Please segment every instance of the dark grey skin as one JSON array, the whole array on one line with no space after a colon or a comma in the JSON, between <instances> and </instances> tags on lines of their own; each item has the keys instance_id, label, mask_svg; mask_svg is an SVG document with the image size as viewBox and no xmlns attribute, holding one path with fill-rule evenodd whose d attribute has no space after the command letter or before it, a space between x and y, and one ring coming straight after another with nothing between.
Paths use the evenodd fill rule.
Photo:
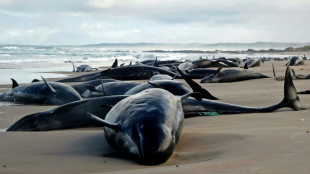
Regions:
<instances>
[{"instance_id":1,"label":"dark grey skin","mask_svg":"<svg viewBox=\"0 0 310 174\"><path fill-rule=\"evenodd\" d=\"M292 66L305 65L305 64L302 57L298 56L293 56L288 60L288 64L287 62L286 66Z\"/></svg>"},{"instance_id":2,"label":"dark grey skin","mask_svg":"<svg viewBox=\"0 0 310 174\"><path fill-rule=\"evenodd\" d=\"M245 69L255 67L260 66L260 62L262 62L258 59L256 58L253 58L245 60L242 67Z\"/></svg>"},{"instance_id":3,"label":"dark grey skin","mask_svg":"<svg viewBox=\"0 0 310 174\"><path fill-rule=\"evenodd\" d=\"M128 91L137 86L141 84L141 83L133 81L120 81L116 82L108 82L101 85L98 85L95 89L97 90L91 94L90 97L103 96L119 95L123 95Z\"/></svg>"},{"instance_id":4,"label":"dark grey skin","mask_svg":"<svg viewBox=\"0 0 310 174\"><path fill-rule=\"evenodd\" d=\"M71 86L83 97L88 97L89 93L92 92L96 91L95 87L102 84L103 83L111 82L115 82L119 80L111 79L96 79L98 80L93 80L78 84L74 85Z\"/></svg>"},{"instance_id":5,"label":"dark grey skin","mask_svg":"<svg viewBox=\"0 0 310 174\"><path fill-rule=\"evenodd\" d=\"M51 82L47 83L43 78L44 82L39 82L27 84L15 87L12 89L4 93L0 94L0 101L5 101L18 103L29 104L34 104L55 105L60 105L75 101L81 100L82 99L78 92L74 90L71 86L61 83L55 82Z\"/></svg>"},{"instance_id":6,"label":"dark grey skin","mask_svg":"<svg viewBox=\"0 0 310 174\"><path fill-rule=\"evenodd\" d=\"M83 82L99 79L101 79L100 74L100 72L95 72L93 73L88 73L80 76L69 78L62 79L60 80L55 81L57 82Z\"/></svg>"},{"instance_id":7,"label":"dark grey skin","mask_svg":"<svg viewBox=\"0 0 310 174\"><path fill-rule=\"evenodd\" d=\"M146 66L142 65L134 65L130 66L127 66L119 67L102 71L100 75L104 78L111 78L119 80L143 80L150 79L153 75L158 74L165 74L174 77L176 74L170 71L165 70L157 67Z\"/></svg>"},{"instance_id":8,"label":"dark grey skin","mask_svg":"<svg viewBox=\"0 0 310 174\"><path fill-rule=\"evenodd\" d=\"M182 108L181 99L178 97L163 89L154 88L152 89L148 89L137 94L128 97L122 100L113 107L107 115L104 120L92 115L92 117L104 126L105 137L108 143L116 150L122 154L132 157L142 164L153 165L163 163L172 155L174 148L178 141L183 127L184 114Z\"/></svg>"},{"instance_id":9,"label":"dark grey skin","mask_svg":"<svg viewBox=\"0 0 310 174\"><path fill-rule=\"evenodd\" d=\"M143 83L127 91L124 95L133 95L138 93L146 89L155 88L159 88L164 89L170 92L175 95L183 95L187 94L191 92L188 88L187 86L180 82L171 80L158 80L156 81L149 81L145 83Z\"/></svg>"},{"instance_id":10,"label":"dark grey skin","mask_svg":"<svg viewBox=\"0 0 310 174\"><path fill-rule=\"evenodd\" d=\"M9 127L6 131L47 131L63 129L67 129L78 128L99 126L93 119L88 116L87 112L91 112L101 118L105 118L106 114L109 112L113 105L117 103L128 96L105 96L91 99L74 102L69 103L58 107L53 109L28 115L22 118Z\"/></svg>"},{"instance_id":11,"label":"dark grey skin","mask_svg":"<svg viewBox=\"0 0 310 174\"><path fill-rule=\"evenodd\" d=\"M220 58L219 60L230 67L239 67L239 64L230 60L228 60L224 58Z\"/></svg>"},{"instance_id":12,"label":"dark grey skin","mask_svg":"<svg viewBox=\"0 0 310 174\"><path fill-rule=\"evenodd\" d=\"M261 108L249 107L220 102L218 101L212 101L203 99L202 101L196 101L193 99L189 98L185 100L182 104L184 112L187 117L200 115L206 112L211 111L215 111L219 113L226 114L252 113L265 112L271 112L284 107L289 107L295 110L301 110L305 108L303 108L292 79L290 72L290 68L288 67L287 67L285 75L284 90L284 96L283 100L279 103L271 106Z\"/></svg>"},{"instance_id":13,"label":"dark grey skin","mask_svg":"<svg viewBox=\"0 0 310 174\"><path fill-rule=\"evenodd\" d=\"M194 69L187 72L186 74L189 78L194 79L201 79L205 77L215 73L217 71L214 69L210 69L200 68L196 68L198 69Z\"/></svg>"},{"instance_id":14,"label":"dark grey skin","mask_svg":"<svg viewBox=\"0 0 310 174\"><path fill-rule=\"evenodd\" d=\"M215 60L203 59L198 59L200 60L196 60L192 62L193 64L193 66L194 70L196 68L203 68L218 67L229 67L229 66L219 60Z\"/></svg>"},{"instance_id":15,"label":"dark grey skin","mask_svg":"<svg viewBox=\"0 0 310 174\"><path fill-rule=\"evenodd\" d=\"M108 96L70 103L50 110L29 115L24 117L11 126L7 131L44 131L62 129L96 126L93 123L85 113L90 112L103 118L116 103L129 96L125 95L121 96ZM220 102L204 99L200 102L192 98L187 98L182 102L182 106L185 118L203 115L203 113L210 111L215 111L219 113L226 114L252 113L263 112L270 112L283 107L289 107L295 110L305 109L302 106L293 83L289 68L288 68L286 72L284 86L284 99L278 104L263 108L259 108L249 107Z\"/></svg>"},{"instance_id":16,"label":"dark grey skin","mask_svg":"<svg viewBox=\"0 0 310 174\"><path fill-rule=\"evenodd\" d=\"M73 72L88 72L92 70L99 70L96 68L92 68L91 66L87 65L81 65L77 67L76 67L72 61L68 61L72 64L73 68Z\"/></svg>"},{"instance_id":17,"label":"dark grey skin","mask_svg":"<svg viewBox=\"0 0 310 174\"><path fill-rule=\"evenodd\" d=\"M218 83L233 82L246 80L264 78L271 78L261 73L250 70L245 69L241 70L237 69L224 69L226 70L221 70L217 73L203 78L200 82L201 83Z\"/></svg>"}]
</instances>

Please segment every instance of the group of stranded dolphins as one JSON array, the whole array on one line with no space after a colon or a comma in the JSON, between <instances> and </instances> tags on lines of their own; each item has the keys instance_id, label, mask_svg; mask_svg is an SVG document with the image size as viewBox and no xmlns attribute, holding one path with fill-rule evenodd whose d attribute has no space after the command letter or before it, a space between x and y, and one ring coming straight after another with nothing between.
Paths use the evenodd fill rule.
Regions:
<instances>
[{"instance_id":1,"label":"group of stranded dolphins","mask_svg":"<svg viewBox=\"0 0 310 174\"><path fill-rule=\"evenodd\" d=\"M284 99L275 105L260 108L250 107L221 102L192 79L201 78L201 83L210 82L230 82L238 80L243 80L268 77L260 73L249 70L247 68L259 65L259 61L252 60L244 64L245 70L229 69L221 70L221 67L232 66L237 63L231 60L223 59L213 60L201 59L190 62L163 61L159 63L155 61L146 61L135 65L117 66L117 59L110 69L71 78L63 79L56 82L47 82L42 76L43 82L35 82L19 86L16 81L12 79L13 83L12 89L0 95L0 101L5 101L29 104L61 105L55 108L25 116L9 127L6 131L46 131L96 126L103 126L106 140L115 150L132 158L143 164L151 165L163 163L171 156L182 132L184 118L202 115L210 111L225 114L271 112L283 107L289 107L295 110L303 109L292 80L290 66L294 65L299 61L297 57L294 64L287 63L284 81ZM219 70L204 69L212 64L218 66ZM61 82L84 82L79 84L70 86ZM185 80L192 89L175 79L180 78ZM140 80L149 79L144 83L120 80ZM81 71L82 68L74 68L74 71ZM88 70L93 68L87 66Z\"/></svg>"}]
</instances>

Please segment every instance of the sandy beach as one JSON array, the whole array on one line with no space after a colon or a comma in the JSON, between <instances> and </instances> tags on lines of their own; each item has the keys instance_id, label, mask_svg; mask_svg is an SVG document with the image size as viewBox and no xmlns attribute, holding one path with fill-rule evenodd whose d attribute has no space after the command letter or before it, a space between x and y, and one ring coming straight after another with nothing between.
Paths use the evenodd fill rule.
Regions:
<instances>
[{"instance_id":1,"label":"sandy beach","mask_svg":"<svg viewBox=\"0 0 310 174\"><path fill-rule=\"evenodd\" d=\"M301 101L306 110L294 111L289 108L284 108L271 113L239 114L208 117L195 117L185 119L183 131L173 154L168 161L160 165L146 166L139 164L135 161L125 159L112 149L105 140L102 128L90 128L63 130L43 132L4 132L6 128L22 117L32 113L48 110L57 106L21 105L12 105L2 102L0 106L0 174L32 173L30 174L41 173L49 174L82 173L184 173L310 173L310 151L310 121L308 117L310 113L310 95L299 95ZM204 88L224 102L249 106L262 107L279 103L283 97L284 82L269 78L230 83L201 84ZM284 76L285 67L285 61L268 61L252 69L273 77L271 63L274 63L277 76ZM297 91L310 90L309 80L293 80ZM299 74L310 74L310 61L305 61L306 66L299 66L291 67ZM10 89L12 85L0 85L0 93ZM82 75L65 72L61 72L70 75Z\"/></svg>"}]
</instances>

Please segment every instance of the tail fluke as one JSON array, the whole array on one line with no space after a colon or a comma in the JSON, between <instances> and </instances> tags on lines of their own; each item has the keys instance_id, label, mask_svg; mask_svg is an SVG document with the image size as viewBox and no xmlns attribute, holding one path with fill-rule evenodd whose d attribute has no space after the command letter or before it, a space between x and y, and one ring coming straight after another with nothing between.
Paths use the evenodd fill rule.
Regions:
<instances>
[{"instance_id":1,"label":"tail fluke","mask_svg":"<svg viewBox=\"0 0 310 174\"><path fill-rule=\"evenodd\" d=\"M300 110L305 109L302 106L301 102L298 95L297 96L297 91L293 83L292 77L290 71L291 71L289 66L287 66L285 74L284 91L284 98L282 102L283 103L285 103L285 106L288 107L289 107L295 110Z\"/></svg>"}]
</instances>

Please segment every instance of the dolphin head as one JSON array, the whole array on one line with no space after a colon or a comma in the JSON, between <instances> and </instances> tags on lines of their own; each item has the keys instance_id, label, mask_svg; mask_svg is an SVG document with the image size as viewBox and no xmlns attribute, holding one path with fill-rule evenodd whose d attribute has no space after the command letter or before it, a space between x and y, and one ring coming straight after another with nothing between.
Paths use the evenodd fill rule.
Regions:
<instances>
[{"instance_id":1,"label":"dolphin head","mask_svg":"<svg viewBox=\"0 0 310 174\"><path fill-rule=\"evenodd\" d=\"M150 165L159 164L164 162L170 157L173 152L174 147L176 142L175 140L175 136L173 132L169 127L164 124L157 124L152 121L143 121L136 125L132 130L132 136L135 140L134 141L138 151L137 152L138 162L143 164Z\"/></svg>"},{"instance_id":2,"label":"dolphin head","mask_svg":"<svg viewBox=\"0 0 310 174\"><path fill-rule=\"evenodd\" d=\"M175 130L166 124L163 123L158 119L155 116L148 119L145 119L129 126L122 126L116 131L108 127L104 127L105 136L111 146L117 150L121 152L121 154L125 154L135 159L140 163L146 165L154 165L159 164L164 162L172 155L174 148L180 134L181 130Z\"/></svg>"}]
</instances>

